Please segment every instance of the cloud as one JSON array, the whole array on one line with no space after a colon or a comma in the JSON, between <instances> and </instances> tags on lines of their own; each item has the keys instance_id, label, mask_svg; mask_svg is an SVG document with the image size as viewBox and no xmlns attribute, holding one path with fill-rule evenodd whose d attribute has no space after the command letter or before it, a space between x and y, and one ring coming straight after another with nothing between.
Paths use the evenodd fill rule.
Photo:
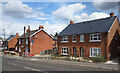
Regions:
<instances>
[{"instance_id":1,"label":"cloud","mask_svg":"<svg viewBox=\"0 0 120 73\"><path fill-rule=\"evenodd\" d=\"M101 0L99 0L104 2L94 2L93 1L93 5L98 9L102 11L109 12L113 11L113 10L117 12L118 10L118 3L116 2L105 2L103 1L105 0Z\"/></svg>"},{"instance_id":2,"label":"cloud","mask_svg":"<svg viewBox=\"0 0 120 73\"><path fill-rule=\"evenodd\" d=\"M74 4L73 4L66 6L60 8L53 12L52 11L52 15L59 19L62 19L60 18L65 19L72 19L74 14L79 11L83 10L83 9L87 6L80 3L76 3Z\"/></svg>"},{"instance_id":3,"label":"cloud","mask_svg":"<svg viewBox=\"0 0 120 73\"><path fill-rule=\"evenodd\" d=\"M10 2L11 1L7 2L8 3L3 6L3 11L5 14L6 15L10 16L14 18L25 18L27 15L32 14L33 11L32 8L27 5L22 3L23 2L17 1L12 1Z\"/></svg>"},{"instance_id":4,"label":"cloud","mask_svg":"<svg viewBox=\"0 0 120 73\"><path fill-rule=\"evenodd\" d=\"M59 22L55 22L53 25L53 23L49 23L49 21L45 21L47 22L43 23L44 25L43 24L45 31L49 34L53 34L54 35L57 31L58 33L61 32L68 24L63 23Z\"/></svg>"},{"instance_id":5,"label":"cloud","mask_svg":"<svg viewBox=\"0 0 120 73\"><path fill-rule=\"evenodd\" d=\"M35 19L40 20L45 20L49 18L40 17Z\"/></svg>"},{"instance_id":6,"label":"cloud","mask_svg":"<svg viewBox=\"0 0 120 73\"><path fill-rule=\"evenodd\" d=\"M82 13L81 15L77 15L73 17L75 18L73 19L75 22L79 22L92 20L103 18L109 17L109 15L105 13L99 12L93 12L93 13L89 15L86 13Z\"/></svg>"}]
</instances>

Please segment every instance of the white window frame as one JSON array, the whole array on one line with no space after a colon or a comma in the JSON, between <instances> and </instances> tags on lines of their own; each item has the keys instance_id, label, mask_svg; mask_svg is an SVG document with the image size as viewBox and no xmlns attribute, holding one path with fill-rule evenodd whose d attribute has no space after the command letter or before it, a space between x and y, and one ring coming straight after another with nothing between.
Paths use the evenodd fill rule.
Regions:
<instances>
[{"instance_id":1,"label":"white window frame","mask_svg":"<svg viewBox=\"0 0 120 73\"><path fill-rule=\"evenodd\" d=\"M17 46L16 45L15 50L17 50Z\"/></svg>"},{"instance_id":2,"label":"white window frame","mask_svg":"<svg viewBox=\"0 0 120 73\"><path fill-rule=\"evenodd\" d=\"M88 57L95 57L99 55L101 55L101 48L92 47L94 48L90 48L90 56ZM96 49L96 53L95 51ZM99 52L99 50L100 50L100 51ZM94 55L95 54L97 55Z\"/></svg>"},{"instance_id":3,"label":"white window frame","mask_svg":"<svg viewBox=\"0 0 120 73\"><path fill-rule=\"evenodd\" d=\"M100 42L101 40L101 33L97 33L93 34L90 34L90 42ZM93 40L96 38L98 40ZM95 35L96 35L96 36L95 37ZM99 35L100 35L100 36L99 37ZM100 38L100 39L99 40L99 38Z\"/></svg>"},{"instance_id":4,"label":"white window frame","mask_svg":"<svg viewBox=\"0 0 120 73\"><path fill-rule=\"evenodd\" d=\"M61 39L62 44L63 43L68 42L68 36L62 36Z\"/></svg>"},{"instance_id":5,"label":"white window frame","mask_svg":"<svg viewBox=\"0 0 120 73\"><path fill-rule=\"evenodd\" d=\"M19 39L19 44L21 44L21 39Z\"/></svg>"},{"instance_id":6,"label":"white window frame","mask_svg":"<svg viewBox=\"0 0 120 73\"><path fill-rule=\"evenodd\" d=\"M19 52L21 52L21 47L19 47Z\"/></svg>"},{"instance_id":7,"label":"white window frame","mask_svg":"<svg viewBox=\"0 0 120 73\"><path fill-rule=\"evenodd\" d=\"M69 48L67 47L62 47L61 50L61 54L64 55L68 55ZM67 53L62 52L65 51ZM63 48L64 48L64 49L63 50Z\"/></svg>"},{"instance_id":8,"label":"white window frame","mask_svg":"<svg viewBox=\"0 0 120 73\"><path fill-rule=\"evenodd\" d=\"M28 44L28 38L26 38L26 44Z\"/></svg>"},{"instance_id":9,"label":"white window frame","mask_svg":"<svg viewBox=\"0 0 120 73\"><path fill-rule=\"evenodd\" d=\"M72 42L77 42L77 37L78 36L74 35L72 37ZM75 40L74 41L74 39L75 39Z\"/></svg>"},{"instance_id":10,"label":"white window frame","mask_svg":"<svg viewBox=\"0 0 120 73\"><path fill-rule=\"evenodd\" d=\"M84 42L84 35L80 35L80 42ZM81 41L81 39L82 39L82 40Z\"/></svg>"}]
</instances>

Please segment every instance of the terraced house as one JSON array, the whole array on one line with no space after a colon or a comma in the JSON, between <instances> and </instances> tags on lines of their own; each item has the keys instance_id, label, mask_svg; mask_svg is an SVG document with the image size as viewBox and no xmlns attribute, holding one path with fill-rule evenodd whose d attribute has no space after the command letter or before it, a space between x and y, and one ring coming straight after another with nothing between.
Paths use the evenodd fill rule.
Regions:
<instances>
[{"instance_id":1,"label":"terraced house","mask_svg":"<svg viewBox=\"0 0 120 73\"><path fill-rule=\"evenodd\" d=\"M104 57L108 60L115 58L118 56L118 50L120 50L120 26L119 21L117 16L113 16L115 15L112 11L110 14L110 17L104 18L88 21L78 23L74 23L74 21L70 21L70 23L63 31L59 33L58 38L58 43L59 55L63 55L65 56L69 55L72 56L89 57L94 57L98 55L102 55Z\"/></svg>"},{"instance_id":2,"label":"terraced house","mask_svg":"<svg viewBox=\"0 0 120 73\"><path fill-rule=\"evenodd\" d=\"M30 30L30 28L27 29L27 32L18 38L18 43L16 47L16 52L20 53L20 57L21 56L25 53L23 52L35 54L40 54L40 52L41 52L48 49L52 49L53 47L54 41L52 37L53 36L51 36L44 31L44 27L43 26L39 26L39 28L35 30ZM25 39L25 41L23 40ZM25 38L24 37L25 35Z\"/></svg>"}]
</instances>

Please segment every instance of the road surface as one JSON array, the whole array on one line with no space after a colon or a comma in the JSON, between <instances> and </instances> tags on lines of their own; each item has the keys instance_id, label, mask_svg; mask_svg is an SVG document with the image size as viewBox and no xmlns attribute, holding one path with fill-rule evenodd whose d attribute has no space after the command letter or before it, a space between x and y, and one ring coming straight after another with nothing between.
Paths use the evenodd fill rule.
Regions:
<instances>
[{"instance_id":1,"label":"road surface","mask_svg":"<svg viewBox=\"0 0 120 73\"><path fill-rule=\"evenodd\" d=\"M76 70L76 72L83 71L107 71L109 70L94 68L82 67L78 66L74 66L59 64L45 62L41 62L33 61L26 60L12 59L3 57L2 60L2 70L5 71L32 71L46 73L53 71L66 71L67 73L67 71L71 72L75 72Z\"/></svg>"}]
</instances>

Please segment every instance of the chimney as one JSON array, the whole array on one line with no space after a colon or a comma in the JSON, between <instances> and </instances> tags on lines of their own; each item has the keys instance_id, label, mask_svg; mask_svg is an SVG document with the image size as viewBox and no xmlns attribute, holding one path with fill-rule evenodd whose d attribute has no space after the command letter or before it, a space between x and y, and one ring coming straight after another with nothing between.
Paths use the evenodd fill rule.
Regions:
<instances>
[{"instance_id":1,"label":"chimney","mask_svg":"<svg viewBox=\"0 0 120 73\"><path fill-rule=\"evenodd\" d=\"M28 27L27 32L30 32L30 29Z\"/></svg>"},{"instance_id":2,"label":"chimney","mask_svg":"<svg viewBox=\"0 0 120 73\"><path fill-rule=\"evenodd\" d=\"M70 24L74 24L74 20L73 22L71 19Z\"/></svg>"},{"instance_id":3,"label":"chimney","mask_svg":"<svg viewBox=\"0 0 120 73\"><path fill-rule=\"evenodd\" d=\"M28 32L30 32L30 26L28 25L27 33Z\"/></svg>"},{"instance_id":4,"label":"chimney","mask_svg":"<svg viewBox=\"0 0 120 73\"><path fill-rule=\"evenodd\" d=\"M18 35L18 33L15 34Z\"/></svg>"},{"instance_id":5,"label":"chimney","mask_svg":"<svg viewBox=\"0 0 120 73\"><path fill-rule=\"evenodd\" d=\"M13 34L10 35L13 36Z\"/></svg>"},{"instance_id":6,"label":"chimney","mask_svg":"<svg viewBox=\"0 0 120 73\"><path fill-rule=\"evenodd\" d=\"M39 29L44 29L43 25L39 25Z\"/></svg>"},{"instance_id":7,"label":"chimney","mask_svg":"<svg viewBox=\"0 0 120 73\"><path fill-rule=\"evenodd\" d=\"M112 17L116 14L113 13L113 10L110 14L110 17Z\"/></svg>"}]
</instances>

